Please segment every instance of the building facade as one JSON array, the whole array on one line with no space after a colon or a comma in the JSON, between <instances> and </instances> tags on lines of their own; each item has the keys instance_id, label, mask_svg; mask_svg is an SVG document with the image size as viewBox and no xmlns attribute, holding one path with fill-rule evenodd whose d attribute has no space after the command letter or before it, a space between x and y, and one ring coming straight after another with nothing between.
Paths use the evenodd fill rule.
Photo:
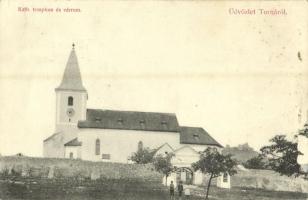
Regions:
<instances>
[{"instance_id":1,"label":"building facade","mask_svg":"<svg viewBox=\"0 0 308 200\"><path fill-rule=\"evenodd\" d=\"M175 114L171 113L143 112L96 109L87 109L87 103L88 95L87 91L83 85L81 75L74 46L68 59L61 84L55 89L56 97L56 114L55 133L43 141L43 151L44 157L66 158L108 162L130 163L130 156L141 146L156 150L156 153L168 153L173 152L175 155L171 163L183 169L189 169L191 164L199 159L199 153L203 151L208 147L222 148L222 146L214 139L201 127L196 127L180 126ZM190 179L189 173L179 173L183 180Z\"/></svg>"}]
</instances>

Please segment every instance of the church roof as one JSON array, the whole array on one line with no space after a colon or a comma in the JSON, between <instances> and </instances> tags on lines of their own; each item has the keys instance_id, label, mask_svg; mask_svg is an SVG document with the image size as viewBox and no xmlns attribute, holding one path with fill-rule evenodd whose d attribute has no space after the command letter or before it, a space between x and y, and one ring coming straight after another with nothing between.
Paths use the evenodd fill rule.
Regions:
<instances>
[{"instance_id":1,"label":"church roof","mask_svg":"<svg viewBox=\"0 0 308 200\"><path fill-rule=\"evenodd\" d=\"M77 138L74 138L74 139L64 144L64 146L81 146L81 142L79 142Z\"/></svg>"},{"instance_id":2,"label":"church roof","mask_svg":"<svg viewBox=\"0 0 308 200\"><path fill-rule=\"evenodd\" d=\"M174 132L178 132L179 125L175 114L169 113L144 112L126 111L108 110L92 109L87 109L87 113L86 120L78 122L78 128L91 128L112 129L135 130L155 131Z\"/></svg>"},{"instance_id":3,"label":"church roof","mask_svg":"<svg viewBox=\"0 0 308 200\"><path fill-rule=\"evenodd\" d=\"M57 132L53 134L44 140L43 142L46 142L52 139L61 133L62 132Z\"/></svg>"},{"instance_id":4,"label":"church roof","mask_svg":"<svg viewBox=\"0 0 308 200\"><path fill-rule=\"evenodd\" d=\"M82 91L86 91L86 90L83 85L81 77L81 75L78 63L77 57L75 51L74 46L73 44L73 48L69 56L64 73L62 81L59 87L56 88L56 90L65 90Z\"/></svg>"},{"instance_id":5,"label":"church roof","mask_svg":"<svg viewBox=\"0 0 308 200\"><path fill-rule=\"evenodd\" d=\"M183 126L181 127L180 128L180 143L183 144L191 144L210 145L214 145L220 147L224 147L220 144L206 132L203 128L199 127L187 127Z\"/></svg>"}]
</instances>

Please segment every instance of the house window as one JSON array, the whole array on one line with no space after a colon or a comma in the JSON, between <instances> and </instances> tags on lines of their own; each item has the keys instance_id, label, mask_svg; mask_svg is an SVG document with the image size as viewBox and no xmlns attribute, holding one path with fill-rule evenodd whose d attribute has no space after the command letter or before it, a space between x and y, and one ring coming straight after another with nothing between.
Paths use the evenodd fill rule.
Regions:
<instances>
[{"instance_id":1,"label":"house window","mask_svg":"<svg viewBox=\"0 0 308 200\"><path fill-rule=\"evenodd\" d=\"M95 146L95 155L100 155L100 140L98 139L96 139Z\"/></svg>"},{"instance_id":2,"label":"house window","mask_svg":"<svg viewBox=\"0 0 308 200\"><path fill-rule=\"evenodd\" d=\"M121 118L120 117L117 121L119 125L123 125L123 119Z\"/></svg>"},{"instance_id":3,"label":"house window","mask_svg":"<svg viewBox=\"0 0 308 200\"><path fill-rule=\"evenodd\" d=\"M73 152L70 152L69 157L71 159L73 159L74 155L73 157Z\"/></svg>"},{"instance_id":4,"label":"house window","mask_svg":"<svg viewBox=\"0 0 308 200\"><path fill-rule=\"evenodd\" d=\"M228 173L225 172L223 175L223 182L228 182Z\"/></svg>"},{"instance_id":5,"label":"house window","mask_svg":"<svg viewBox=\"0 0 308 200\"><path fill-rule=\"evenodd\" d=\"M161 124L164 129L167 129L168 128L167 123L166 121L162 121Z\"/></svg>"},{"instance_id":6,"label":"house window","mask_svg":"<svg viewBox=\"0 0 308 200\"><path fill-rule=\"evenodd\" d=\"M144 120L140 120L139 122L142 129L146 128L145 127L145 121Z\"/></svg>"},{"instance_id":7,"label":"house window","mask_svg":"<svg viewBox=\"0 0 308 200\"><path fill-rule=\"evenodd\" d=\"M73 106L73 98L74 97L70 96L68 98L68 106Z\"/></svg>"},{"instance_id":8,"label":"house window","mask_svg":"<svg viewBox=\"0 0 308 200\"><path fill-rule=\"evenodd\" d=\"M142 150L143 148L143 143L144 142L140 141L138 143L138 150Z\"/></svg>"},{"instance_id":9,"label":"house window","mask_svg":"<svg viewBox=\"0 0 308 200\"><path fill-rule=\"evenodd\" d=\"M193 136L195 140L199 140L199 135L198 134L194 134Z\"/></svg>"},{"instance_id":10,"label":"house window","mask_svg":"<svg viewBox=\"0 0 308 200\"><path fill-rule=\"evenodd\" d=\"M110 154L102 154L102 159L110 160L110 156L111 158Z\"/></svg>"},{"instance_id":11,"label":"house window","mask_svg":"<svg viewBox=\"0 0 308 200\"><path fill-rule=\"evenodd\" d=\"M101 118L100 117L96 117L95 120L96 123L100 123L101 122Z\"/></svg>"}]
</instances>

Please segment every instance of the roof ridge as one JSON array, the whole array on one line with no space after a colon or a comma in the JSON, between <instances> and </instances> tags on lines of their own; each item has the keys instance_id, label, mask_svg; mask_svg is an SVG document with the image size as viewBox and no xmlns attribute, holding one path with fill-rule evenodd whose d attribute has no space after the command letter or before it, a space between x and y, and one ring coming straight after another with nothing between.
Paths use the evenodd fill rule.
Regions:
<instances>
[{"instance_id":1,"label":"roof ridge","mask_svg":"<svg viewBox=\"0 0 308 200\"><path fill-rule=\"evenodd\" d=\"M180 128L196 128L203 129L205 131L203 127L198 127L200 126L196 127L198 126L180 126Z\"/></svg>"},{"instance_id":2,"label":"roof ridge","mask_svg":"<svg viewBox=\"0 0 308 200\"><path fill-rule=\"evenodd\" d=\"M120 112L135 113L147 113L160 114L164 114L169 115L176 116L176 113L160 112L144 111L140 111L124 110L119 110L105 109L101 109L87 108L87 110L103 111L107 111Z\"/></svg>"}]
</instances>

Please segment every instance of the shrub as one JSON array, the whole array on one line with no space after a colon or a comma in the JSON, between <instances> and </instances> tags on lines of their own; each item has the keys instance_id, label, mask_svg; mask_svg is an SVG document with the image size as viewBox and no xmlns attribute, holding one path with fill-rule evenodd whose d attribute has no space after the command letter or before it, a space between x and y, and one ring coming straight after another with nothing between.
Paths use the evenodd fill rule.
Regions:
<instances>
[{"instance_id":1,"label":"shrub","mask_svg":"<svg viewBox=\"0 0 308 200\"><path fill-rule=\"evenodd\" d=\"M264 157L262 155L258 155L258 156L252 158L248 160L244 163L243 162L244 167L245 167L249 169L265 169L266 167L266 165L264 161Z\"/></svg>"}]
</instances>

